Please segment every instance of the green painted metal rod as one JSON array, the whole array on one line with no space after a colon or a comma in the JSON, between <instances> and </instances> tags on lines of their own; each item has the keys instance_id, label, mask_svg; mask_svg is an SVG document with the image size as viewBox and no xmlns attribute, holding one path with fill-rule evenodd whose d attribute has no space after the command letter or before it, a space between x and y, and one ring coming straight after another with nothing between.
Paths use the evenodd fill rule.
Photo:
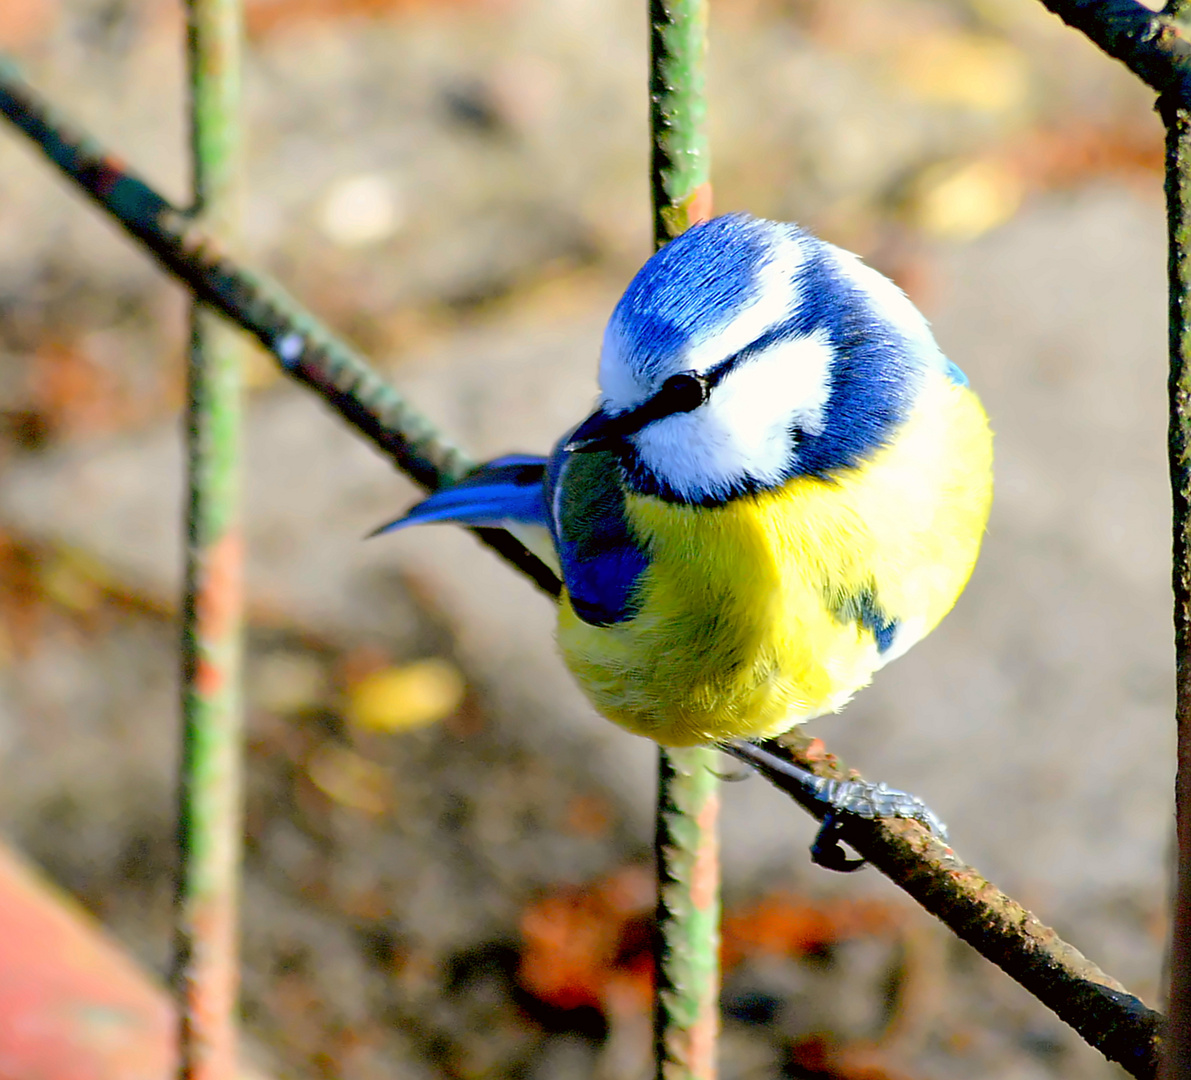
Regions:
<instances>
[{"instance_id":1,"label":"green painted metal rod","mask_svg":"<svg viewBox=\"0 0 1191 1080\"><path fill-rule=\"evenodd\" d=\"M718 782L714 770L717 752L708 748L660 750L655 840L658 874L657 980L655 994L655 1061L658 1080L712 1080L716 1071L716 1048L719 1026L719 931ZM711 200L705 90L708 0L650 0L651 47L650 54L651 180L655 244L659 247L711 213Z\"/></svg>"},{"instance_id":2,"label":"green painted metal rod","mask_svg":"<svg viewBox=\"0 0 1191 1080\"><path fill-rule=\"evenodd\" d=\"M206 302L197 299L192 303L186 422L188 499L186 510L185 593L182 608L182 745L178 818L179 874L176 900L174 986L179 1006L179 1080L232 1080L236 1072L238 961L238 902L242 838L242 718L241 699L243 537L239 511L242 410L242 348L233 331ZM223 238L236 228L241 134L239 121L241 0L187 0L191 138L195 219Z\"/></svg>"}]
</instances>

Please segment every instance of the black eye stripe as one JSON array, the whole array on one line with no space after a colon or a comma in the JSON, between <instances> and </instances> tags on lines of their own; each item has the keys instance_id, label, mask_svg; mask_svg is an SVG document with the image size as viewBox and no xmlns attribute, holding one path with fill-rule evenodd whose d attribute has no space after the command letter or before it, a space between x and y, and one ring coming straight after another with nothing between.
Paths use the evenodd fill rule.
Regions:
<instances>
[{"instance_id":1,"label":"black eye stripe","mask_svg":"<svg viewBox=\"0 0 1191 1080\"><path fill-rule=\"evenodd\" d=\"M723 379L736 365L746 352L742 351L725 358L708 371L703 378L709 390L719 384Z\"/></svg>"},{"instance_id":2,"label":"black eye stripe","mask_svg":"<svg viewBox=\"0 0 1191 1080\"><path fill-rule=\"evenodd\" d=\"M638 432L651 423L669 416L694 411L706 402L711 391L731 368L738 356L731 356L703 375L693 371L680 372L669 377L653 395L636 408L626 412L605 417L606 422L602 426L602 438L625 438Z\"/></svg>"}]
</instances>

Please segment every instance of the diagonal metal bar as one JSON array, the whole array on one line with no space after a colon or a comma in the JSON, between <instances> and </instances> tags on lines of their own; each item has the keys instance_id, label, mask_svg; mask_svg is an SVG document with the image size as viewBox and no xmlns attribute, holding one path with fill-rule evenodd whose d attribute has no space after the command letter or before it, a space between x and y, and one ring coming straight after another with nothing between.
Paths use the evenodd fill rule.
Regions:
<instances>
[{"instance_id":1,"label":"diagonal metal bar","mask_svg":"<svg viewBox=\"0 0 1191 1080\"><path fill-rule=\"evenodd\" d=\"M240 681L242 663L243 541L240 514L240 472L243 401L242 344L232 330L205 302L192 301L186 410L187 480L185 575L181 635L182 685L182 740L178 816L179 872L175 905L175 950L173 980L179 1017L178 1072L179 1080L232 1080L236 1070L238 963L238 900L242 846L242 715ZM239 120L241 0L187 0L194 219L225 237L236 232L241 132Z\"/></svg>"},{"instance_id":2,"label":"diagonal metal bar","mask_svg":"<svg viewBox=\"0 0 1191 1080\"><path fill-rule=\"evenodd\" d=\"M1157 92L1185 102L1191 102L1191 40L1171 11L1159 13L1136 0L1040 0L1048 9L1069 25L1083 33L1104 52L1125 64L1133 73Z\"/></svg>"},{"instance_id":3,"label":"diagonal metal bar","mask_svg":"<svg viewBox=\"0 0 1191 1080\"><path fill-rule=\"evenodd\" d=\"M719 955L720 881L718 839L719 794L714 749L699 747L679 749L660 748L655 843L658 878L656 987L654 1005L656 1075L659 1080L711 1080L715 1076L719 1015ZM651 181L655 244L659 247L712 213L705 91L708 0L650 0Z\"/></svg>"},{"instance_id":4,"label":"diagonal metal bar","mask_svg":"<svg viewBox=\"0 0 1191 1080\"><path fill-rule=\"evenodd\" d=\"M1027 989L1092 1046L1142 1080L1152 1080L1157 1075L1164 1020L1022 906L961 860L949 846L916 821L901 819L867 821L849 816L840 820L842 835L849 845L956 934ZM799 776L782 771L787 762L820 775L847 779L856 776L829 755L808 758L789 736L759 744L736 740L724 746L726 752L753 767L821 821L827 809L822 800L812 795Z\"/></svg>"},{"instance_id":5,"label":"diagonal metal bar","mask_svg":"<svg viewBox=\"0 0 1191 1080\"><path fill-rule=\"evenodd\" d=\"M450 479L450 469L431 460L427 446L450 447L435 432L430 442L424 429L402 430L399 419L409 405L390 406L392 393L352 352L269 279L239 267L198 229L188 231L182 214L102 150L92 138L78 134L21 79L15 65L0 56L0 113L26 134L56 166L159 261L165 269L267 346L284 342L290 332L301 336L309 353L302 370L285 369L312 388L343 418L397 462L416 456L422 463L425 486L434 487ZM951 850L939 844L922 843L925 831L914 822L858 822L843 836L876 865L882 857L863 839L866 831L874 832L903 870L890 878L925 905L922 891L908 879L945 880L953 867ZM1015 932L976 889L967 915L982 931L967 939L985 958L1007 969L1010 962L1032 968L1034 984L1042 986L1054 978L1049 956L1039 953L1033 941ZM1160 1018L1128 995L1104 994L1097 1029L1119 1033L1122 1058L1137 1062L1130 1072L1143 1080L1153 1077ZM554 575L514 542L514 553L505 557L533 576L536 567L546 591L558 592ZM820 775L836 775L829 758L819 755L814 761L799 757L798 763ZM948 891L939 889L931 911L951 926ZM505 554L499 544L512 538L496 530L490 545ZM160 226L153 215L160 212L177 225ZM455 464L464 472L469 461L456 451ZM1076 951L1056 937L1055 949ZM783 787L778 777L766 770L768 780ZM328 358L326 368L319 368L320 358Z\"/></svg>"},{"instance_id":6,"label":"diagonal metal bar","mask_svg":"<svg viewBox=\"0 0 1191 1080\"><path fill-rule=\"evenodd\" d=\"M61 172L91 198L192 292L257 339L278 361L287 374L311 387L330 407L361 432L413 480L431 491L462 478L476 463L444 437L358 354L266 275L244 269L206 229L171 204L95 140L81 133L28 85L12 61L0 55L0 113L27 135ZM549 594L557 597L561 585L552 571L502 529L476 529L477 535Z\"/></svg>"}]
</instances>

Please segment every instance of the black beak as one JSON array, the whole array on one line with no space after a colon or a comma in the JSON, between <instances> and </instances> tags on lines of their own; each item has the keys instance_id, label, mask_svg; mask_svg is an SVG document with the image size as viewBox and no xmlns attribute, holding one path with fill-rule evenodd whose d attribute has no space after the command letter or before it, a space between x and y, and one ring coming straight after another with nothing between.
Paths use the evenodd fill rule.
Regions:
<instances>
[{"instance_id":1,"label":"black beak","mask_svg":"<svg viewBox=\"0 0 1191 1080\"><path fill-rule=\"evenodd\" d=\"M634 409L611 416L601 409L589 416L574 432L563 449L569 452L586 452L606 449L628 436L636 433L654 421L673 414L693 411L705 402L711 389L727 369L730 363L726 363L708 376L691 372L680 372L668 378L656 393Z\"/></svg>"},{"instance_id":2,"label":"black beak","mask_svg":"<svg viewBox=\"0 0 1191 1080\"><path fill-rule=\"evenodd\" d=\"M613 417L600 409L587 418L571 435L564 447L566 452L592 452L608 449L645 425L643 421L634 410Z\"/></svg>"}]
</instances>

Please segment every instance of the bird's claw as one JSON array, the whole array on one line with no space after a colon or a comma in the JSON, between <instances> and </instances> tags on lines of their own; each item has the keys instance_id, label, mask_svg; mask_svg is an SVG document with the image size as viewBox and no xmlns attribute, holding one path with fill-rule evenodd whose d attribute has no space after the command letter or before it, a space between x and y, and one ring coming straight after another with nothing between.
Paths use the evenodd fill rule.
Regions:
<instances>
[{"instance_id":1,"label":"bird's claw","mask_svg":"<svg viewBox=\"0 0 1191 1080\"><path fill-rule=\"evenodd\" d=\"M870 819L897 817L917 820L942 841L948 838L947 828L938 816L919 798L881 783L820 777L785 757L762 745L744 740L734 740L723 745L723 749L762 772L778 786L792 793L796 790L826 806L826 813L811 850L813 862L828 869L844 872L854 871L864 864L864 859L850 859L842 846L841 836L847 815Z\"/></svg>"},{"instance_id":2,"label":"bird's claw","mask_svg":"<svg viewBox=\"0 0 1191 1080\"><path fill-rule=\"evenodd\" d=\"M862 868L868 861L862 857L856 858L849 858L841 841L842 822L836 811L829 811L823 821L810 850L813 863L824 868L840 872L853 872Z\"/></svg>"},{"instance_id":3,"label":"bird's claw","mask_svg":"<svg viewBox=\"0 0 1191 1080\"><path fill-rule=\"evenodd\" d=\"M869 820L894 817L915 820L921 823L934 835L943 840L948 836L946 825L920 798L890 787L885 783L812 777L807 783L820 800L828 804L830 808L811 848L812 861L818 865L841 872L852 872L864 865L865 859L848 859L841 842L842 814L850 814Z\"/></svg>"}]
</instances>

